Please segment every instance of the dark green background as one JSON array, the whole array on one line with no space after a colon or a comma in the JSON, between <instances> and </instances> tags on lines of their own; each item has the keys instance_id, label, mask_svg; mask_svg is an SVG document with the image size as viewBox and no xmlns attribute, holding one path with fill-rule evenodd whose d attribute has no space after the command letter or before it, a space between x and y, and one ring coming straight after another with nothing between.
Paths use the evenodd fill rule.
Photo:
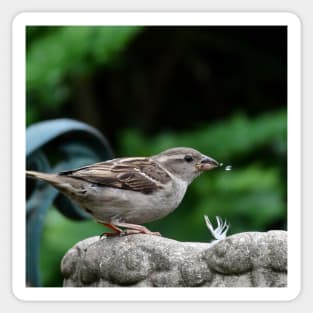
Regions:
<instances>
[{"instance_id":1,"label":"dark green background","mask_svg":"<svg viewBox=\"0 0 313 313\"><path fill-rule=\"evenodd\" d=\"M287 27L228 27L75 27L27 27L27 125L47 119L69 117L86 122L101 130L111 144L116 156L142 156L154 154L171 147L180 146L190 146L222 162L233 166L233 171L226 171L222 168L206 173L193 182L179 208L165 219L147 225L151 230L160 231L163 236L184 241L210 241L211 237L204 223L203 215L208 215L213 221L217 214L231 223L230 234L245 231L265 231L271 229L286 229L287 217L286 211L287 111ZM59 286L62 282L59 271L60 260L66 251L78 241L87 237L100 234L105 229L93 221L75 222L67 220L51 207L46 221L42 243L41 267L45 286Z\"/></svg>"}]
</instances>

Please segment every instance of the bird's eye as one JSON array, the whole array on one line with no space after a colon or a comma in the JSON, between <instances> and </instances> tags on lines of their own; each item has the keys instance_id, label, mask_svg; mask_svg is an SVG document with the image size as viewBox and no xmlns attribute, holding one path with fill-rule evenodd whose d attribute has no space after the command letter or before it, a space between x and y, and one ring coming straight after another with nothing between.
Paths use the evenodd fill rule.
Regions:
<instances>
[{"instance_id":1,"label":"bird's eye","mask_svg":"<svg viewBox=\"0 0 313 313\"><path fill-rule=\"evenodd\" d=\"M192 156L187 154L186 156L185 154L184 160L188 162L192 162L193 161L193 157Z\"/></svg>"}]
</instances>

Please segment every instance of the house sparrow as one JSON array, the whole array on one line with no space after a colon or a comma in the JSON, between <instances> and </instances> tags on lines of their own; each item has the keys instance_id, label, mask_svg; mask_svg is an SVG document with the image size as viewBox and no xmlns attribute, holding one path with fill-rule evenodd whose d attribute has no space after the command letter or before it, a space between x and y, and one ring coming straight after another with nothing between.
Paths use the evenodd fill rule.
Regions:
<instances>
[{"instance_id":1,"label":"house sparrow","mask_svg":"<svg viewBox=\"0 0 313 313\"><path fill-rule=\"evenodd\" d=\"M217 161L191 148L179 147L170 149L150 157L140 157L118 158L82 167L78 169L66 171L54 174L31 171L26 171L26 177L40 179L52 185L67 196L95 218L95 220L113 230L111 234L140 233L161 235L157 233L153 233L141 224L161 219L176 209L182 200L189 184L203 172L219 166ZM125 232L119 227L126 228Z\"/></svg>"}]
</instances>

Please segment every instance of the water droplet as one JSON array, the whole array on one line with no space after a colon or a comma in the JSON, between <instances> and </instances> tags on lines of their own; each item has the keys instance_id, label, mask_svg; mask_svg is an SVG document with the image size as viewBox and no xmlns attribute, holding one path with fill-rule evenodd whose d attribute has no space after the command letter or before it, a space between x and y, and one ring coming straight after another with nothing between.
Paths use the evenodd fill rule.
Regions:
<instances>
[{"instance_id":1,"label":"water droplet","mask_svg":"<svg viewBox=\"0 0 313 313\"><path fill-rule=\"evenodd\" d=\"M231 171L232 169L232 165L229 165L225 166L225 171Z\"/></svg>"}]
</instances>

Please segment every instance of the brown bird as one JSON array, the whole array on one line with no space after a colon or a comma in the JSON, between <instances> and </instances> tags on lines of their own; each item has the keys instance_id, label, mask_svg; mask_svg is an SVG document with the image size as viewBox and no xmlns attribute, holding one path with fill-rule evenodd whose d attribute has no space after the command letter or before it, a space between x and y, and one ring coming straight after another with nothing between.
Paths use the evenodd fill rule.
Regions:
<instances>
[{"instance_id":1,"label":"brown bird","mask_svg":"<svg viewBox=\"0 0 313 313\"><path fill-rule=\"evenodd\" d=\"M150 157L139 157L119 158L82 167L81 168L54 174L31 171L25 171L28 178L40 179L52 185L67 196L94 217L96 221L112 229L115 233L106 233L106 235L140 233L160 235L150 231L141 224L161 219L176 209L181 202L190 183L203 172L219 166L217 161L191 148L179 147L170 149ZM123 232L122 228L127 228Z\"/></svg>"}]
</instances>

